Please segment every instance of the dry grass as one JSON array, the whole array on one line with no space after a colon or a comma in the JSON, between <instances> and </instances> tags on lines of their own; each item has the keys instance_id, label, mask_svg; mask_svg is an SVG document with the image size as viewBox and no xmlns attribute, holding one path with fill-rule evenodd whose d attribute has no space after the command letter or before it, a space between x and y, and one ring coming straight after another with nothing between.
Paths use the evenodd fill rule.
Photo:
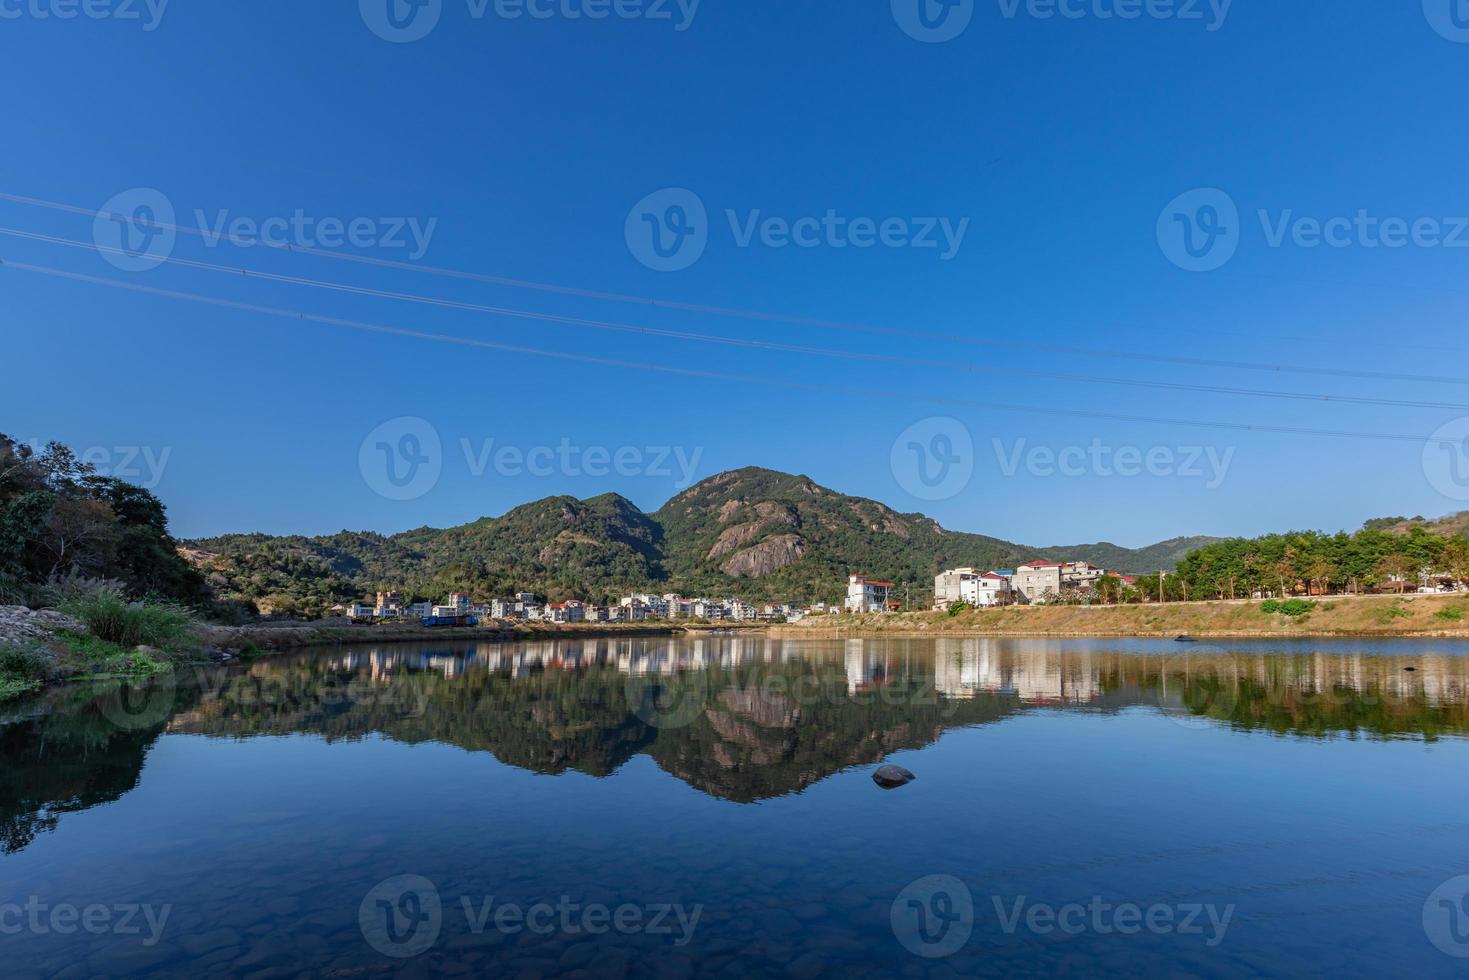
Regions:
<instances>
[{"instance_id":1,"label":"dry grass","mask_svg":"<svg viewBox=\"0 0 1469 980\"><path fill-rule=\"evenodd\" d=\"M1469 596L1409 596L1335 597L1318 600L1309 614L1297 617L1263 612L1260 601L1196 602L1160 605L1016 607L969 611L953 617L943 613L817 617L773 630L788 636L881 633L955 635L1106 636L1241 636L1418 635L1469 636Z\"/></svg>"}]
</instances>

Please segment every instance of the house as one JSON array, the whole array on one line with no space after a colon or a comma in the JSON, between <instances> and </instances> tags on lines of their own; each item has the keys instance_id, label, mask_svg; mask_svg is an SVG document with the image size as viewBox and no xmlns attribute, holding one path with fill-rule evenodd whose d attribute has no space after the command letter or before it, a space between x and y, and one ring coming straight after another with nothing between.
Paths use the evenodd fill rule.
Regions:
<instances>
[{"instance_id":1,"label":"house","mask_svg":"<svg viewBox=\"0 0 1469 980\"><path fill-rule=\"evenodd\" d=\"M1030 604L1060 597L1063 591L1063 582L1068 563L1052 561L1037 560L1017 566L1011 586L1017 595Z\"/></svg>"},{"instance_id":2,"label":"house","mask_svg":"<svg viewBox=\"0 0 1469 980\"><path fill-rule=\"evenodd\" d=\"M467 615L471 613L472 607L472 599L469 593L461 592L451 592L445 605L453 606L458 610L460 615Z\"/></svg>"},{"instance_id":3,"label":"house","mask_svg":"<svg viewBox=\"0 0 1469 980\"><path fill-rule=\"evenodd\" d=\"M988 572L964 581L961 591L961 600L975 607L988 607L1008 605L1013 602L1013 595L1009 579L995 572Z\"/></svg>"},{"instance_id":4,"label":"house","mask_svg":"<svg viewBox=\"0 0 1469 980\"><path fill-rule=\"evenodd\" d=\"M751 622L758 619L758 612L754 606L741 600L736 599L729 602L726 608L731 619L742 622Z\"/></svg>"},{"instance_id":5,"label":"house","mask_svg":"<svg viewBox=\"0 0 1469 980\"><path fill-rule=\"evenodd\" d=\"M545 618L549 621L555 623L572 623L584 621L585 615L585 605L575 599L560 603L551 603L545 607Z\"/></svg>"},{"instance_id":6,"label":"house","mask_svg":"<svg viewBox=\"0 0 1469 980\"><path fill-rule=\"evenodd\" d=\"M433 613L433 604L430 602L417 602L410 605L407 611L408 615L418 618L425 618L430 617Z\"/></svg>"},{"instance_id":7,"label":"house","mask_svg":"<svg viewBox=\"0 0 1469 980\"><path fill-rule=\"evenodd\" d=\"M934 591L935 595L933 608L938 611L942 611L955 602L964 601L963 590L965 583L974 581L982 574L979 570L971 567L963 567L944 571L935 577Z\"/></svg>"},{"instance_id":8,"label":"house","mask_svg":"<svg viewBox=\"0 0 1469 980\"><path fill-rule=\"evenodd\" d=\"M354 602L349 608L347 614L353 620L370 620L374 618L374 607L369 606L364 603Z\"/></svg>"},{"instance_id":9,"label":"house","mask_svg":"<svg viewBox=\"0 0 1469 980\"><path fill-rule=\"evenodd\" d=\"M393 618L403 614L404 598L402 593L395 591L378 591L376 595L376 605L374 611L374 615L379 618Z\"/></svg>"},{"instance_id":10,"label":"house","mask_svg":"<svg viewBox=\"0 0 1469 980\"><path fill-rule=\"evenodd\" d=\"M848 579L848 592L845 607L847 611L864 613L889 611L890 594L894 583L874 579L859 575L850 575Z\"/></svg>"}]
</instances>

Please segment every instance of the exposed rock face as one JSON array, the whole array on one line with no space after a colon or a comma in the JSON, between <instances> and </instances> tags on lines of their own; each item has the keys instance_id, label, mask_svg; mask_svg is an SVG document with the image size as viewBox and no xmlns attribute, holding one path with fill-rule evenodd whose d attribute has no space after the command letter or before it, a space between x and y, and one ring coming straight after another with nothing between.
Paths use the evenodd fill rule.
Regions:
<instances>
[{"instance_id":1,"label":"exposed rock face","mask_svg":"<svg viewBox=\"0 0 1469 980\"><path fill-rule=\"evenodd\" d=\"M799 560L806 552L806 542L798 534L786 534L770 537L751 547L737 553L720 566L720 570L730 576L760 577Z\"/></svg>"},{"instance_id":2,"label":"exposed rock face","mask_svg":"<svg viewBox=\"0 0 1469 980\"><path fill-rule=\"evenodd\" d=\"M48 639L53 632L64 630L86 633L86 626L78 620L54 610L33 610L24 606L0 606L0 645L33 646Z\"/></svg>"},{"instance_id":3,"label":"exposed rock face","mask_svg":"<svg viewBox=\"0 0 1469 980\"><path fill-rule=\"evenodd\" d=\"M723 531L707 555L707 559L713 559L731 552L748 544L757 537L765 525L761 522L753 522L733 526Z\"/></svg>"}]
</instances>

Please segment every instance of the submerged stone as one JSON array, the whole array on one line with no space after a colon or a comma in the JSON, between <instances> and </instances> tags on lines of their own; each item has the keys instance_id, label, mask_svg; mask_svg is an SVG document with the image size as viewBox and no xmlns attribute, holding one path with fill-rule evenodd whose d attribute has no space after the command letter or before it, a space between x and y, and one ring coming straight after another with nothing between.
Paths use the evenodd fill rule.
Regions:
<instances>
[{"instance_id":1,"label":"submerged stone","mask_svg":"<svg viewBox=\"0 0 1469 980\"><path fill-rule=\"evenodd\" d=\"M894 765L885 765L878 768L873 774L873 780L880 786L886 789L896 788L914 780L916 776L910 771Z\"/></svg>"}]
</instances>

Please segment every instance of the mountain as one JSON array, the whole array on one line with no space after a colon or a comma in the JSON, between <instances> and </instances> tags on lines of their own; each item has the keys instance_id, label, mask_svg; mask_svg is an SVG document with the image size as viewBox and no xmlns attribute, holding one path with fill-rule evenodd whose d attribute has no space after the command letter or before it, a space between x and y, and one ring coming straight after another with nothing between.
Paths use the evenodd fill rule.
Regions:
<instances>
[{"instance_id":1,"label":"mountain","mask_svg":"<svg viewBox=\"0 0 1469 980\"><path fill-rule=\"evenodd\" d=\"M1384 530L1396 534L1406 534L1414 528L1421 528L1430 533L1446 537L1469 536L1469 511L1463 511L1430 520L1421 516L1410 518L1400 516L1373 519L1364 523L1364 530Z\"/></svg>"},{"instance_id":2,"label":"mountain","mask_svg":"<svg viewBox=\"0 0 1469 980\"><path fill-rule=\"evenodd\" d=\"M853 572L886 577L920 595L938 571L953 566L1010 567L1034 558L1083 559L1129 574L1173 567L1184 554L1216 538L1178 538L1135 550L1106 543L1036 548L978 534L949 531L924 514L901 514L880 503L821 487L808 477L752 467L719 474L685 490L650 515L616 493L580 500L562 495L519 506L503 515L448 529L422 528L391 536L347 531L323 537L231 535L186 542L183 552L224 597L255 600L267 612L308 614L381 588L402 589L431 599L458 587L487 597L529 588L552 596L602 599L636 588L761 599L830 600L842 595L845 576Z\"/></svg>"}]
</instances>

